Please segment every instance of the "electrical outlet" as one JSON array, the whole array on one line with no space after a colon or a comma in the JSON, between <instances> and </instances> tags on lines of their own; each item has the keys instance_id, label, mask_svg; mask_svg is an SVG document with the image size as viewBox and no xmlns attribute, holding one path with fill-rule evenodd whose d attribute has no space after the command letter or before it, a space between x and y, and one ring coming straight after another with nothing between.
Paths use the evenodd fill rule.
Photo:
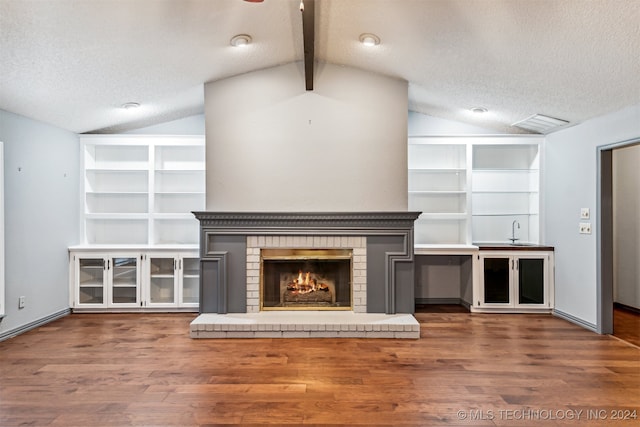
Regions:
<instances>
[{"instance_id":1,"label":"electrical outlet","mask_svg":"<svg viewBox=\"0 0 640 427\"><path fill-rule=\"evenodd\" d=\"M581 222L580 224L579 222L579 233L582 234L591 234L591 223L585 223Z\"/></svg>"},{"instance_id":2,"label":"electrical outlet","mask_svg":"<svg viewBox=\"0 0 640 427\"><path fill-rule=\"evenodd\" d=\"M21 296L20 295L19 300L18 308L21 309L25 307L26 298L25 296Z\"/></svg>"},{"instance_id":3,"label":"electrical outlet","mask_svg":"<svg viewBox=\"0 0 640 427\"><path fill-rule=\"evenodd\" d=\"M581 208L580 214L580 218L583 219L589 219L590 217L590 212L589 208Z\"/></svg>"}]
</instances>

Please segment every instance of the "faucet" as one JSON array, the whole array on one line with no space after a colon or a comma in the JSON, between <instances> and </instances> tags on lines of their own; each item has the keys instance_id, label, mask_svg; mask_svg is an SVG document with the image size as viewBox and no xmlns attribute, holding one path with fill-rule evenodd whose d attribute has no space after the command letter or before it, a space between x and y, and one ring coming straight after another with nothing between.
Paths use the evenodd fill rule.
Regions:
<instances>
[{"instance_id":1,"label":"faucet","mask_svg":"<svg viewBox=\"0 0 640 427\"><path fill-rule=\"evenodd\" d=\"M513 245L519 239L515 237L515 230L517 224L517 228L520 229L520 225L517 219L512 222L512 237L509 239L512 243Z\"/></svg>"}]
</instances>

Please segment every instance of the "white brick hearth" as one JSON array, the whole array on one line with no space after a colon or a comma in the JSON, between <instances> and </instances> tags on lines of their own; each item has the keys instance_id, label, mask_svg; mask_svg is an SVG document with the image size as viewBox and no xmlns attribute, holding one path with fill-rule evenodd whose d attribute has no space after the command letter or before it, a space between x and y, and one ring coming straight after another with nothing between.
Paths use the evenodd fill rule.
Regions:
<instances>
[{"instance_id":1,"label":"white brick hearth","mask_svg":"<svg viewBox=\"0 0 640 427\"><path fill-rule=\"evenodd\" d=\"M345 311L271 311L256 313L202 314L190 324L190 338L373 338L418 339L420 335L420 326L417 320L410 314L402 314L388 315L380 313L356 313Z\"/></svg>"}]
</instances>

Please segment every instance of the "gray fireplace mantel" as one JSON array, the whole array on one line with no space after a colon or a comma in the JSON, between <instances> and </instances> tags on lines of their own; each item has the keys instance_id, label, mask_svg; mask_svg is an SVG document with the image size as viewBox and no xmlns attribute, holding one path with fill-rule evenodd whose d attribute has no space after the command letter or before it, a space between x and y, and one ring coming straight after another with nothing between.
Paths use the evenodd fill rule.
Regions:
<instances>
[{"instance_id":1,"label":"gray fireplace mantel","mask_svg":"<svg viewBox=\"0 0 640 427\"><path fill-rule=\"evenodd\" d=\"M271 212L192 212L200 222L201 228L216 229L223 231L246 231L255 234L271 234L278 233L284 230L288 232L297 232L305 234L314 230L320 233L332 232L344 232L361 235L363 231L385 230L413 228L413 224L421 212L397 212L301 212L293 213Z\"/></svg>"},{"instance_id":2,"label":"gray fireplace mantel","mask_svg":"<svg viewBox=\"0 0 640 427\"><path fill-rule=\"evenodd\" d=\"M200 252L201 260L200 313L246 313L247 282L246 270L247 236L289 236L366 236L367 270L367 313L414 313L413 226L420 212L382 212L192 212L200 222Z\"/></svg>"}]
</instances>

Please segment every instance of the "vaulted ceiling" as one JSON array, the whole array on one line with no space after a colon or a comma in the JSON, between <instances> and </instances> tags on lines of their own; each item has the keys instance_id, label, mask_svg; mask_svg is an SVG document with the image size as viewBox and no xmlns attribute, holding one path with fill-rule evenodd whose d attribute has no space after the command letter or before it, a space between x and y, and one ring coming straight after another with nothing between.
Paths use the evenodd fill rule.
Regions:
<instances>
[{"instance_id":1,"label":"vaulted ceiling","mask_svg":"<svg viewBox=\"0 0 640 427\"><path fill-rule=\"evenodd\" d=\"M493 129L498 133L517 133L523 130L510 125L537 113L565 119L573 124L640 102L640 0L315 0L315 59L320 61L364 69L409 81L409 110ZM303 59L302 22L298 0L265 0L257 3L233 0L0 0L0 109L37 119L76 132L121 131L203 113L203 83ZM253 43L241 49L230 46L230 39L237 34L250 34ZM358 41L361 33L375 33L382 42L368 49ZM141 107L131 111L120 107L127 102L139 102ZM487 108L484 114L470 113L472 107Z\"/></svg>"}]
</instances>

